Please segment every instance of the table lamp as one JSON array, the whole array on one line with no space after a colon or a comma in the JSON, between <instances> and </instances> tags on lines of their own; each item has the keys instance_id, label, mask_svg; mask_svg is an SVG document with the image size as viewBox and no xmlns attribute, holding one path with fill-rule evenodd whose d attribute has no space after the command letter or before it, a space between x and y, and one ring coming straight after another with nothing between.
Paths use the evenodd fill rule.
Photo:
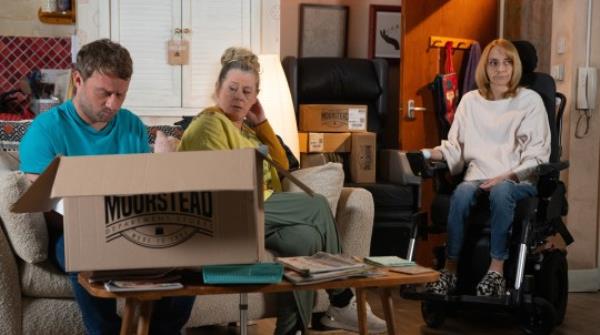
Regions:
<instances>
[{"instance_id":1,"label":"table lamp","mask_svg":"<svg viewBox=\"0 0 600 335\"><path fill-rule=\"evenodd\" d=\"M258 56L261 70L260 77L260 90L258 97L263 107L265 114L271 125L275 133L280 136L295 156L299 159L299 145L297 125L293 104L287 80L282 67L279 55L275 54L262 54Z\"/></svg>"}]
</instances>

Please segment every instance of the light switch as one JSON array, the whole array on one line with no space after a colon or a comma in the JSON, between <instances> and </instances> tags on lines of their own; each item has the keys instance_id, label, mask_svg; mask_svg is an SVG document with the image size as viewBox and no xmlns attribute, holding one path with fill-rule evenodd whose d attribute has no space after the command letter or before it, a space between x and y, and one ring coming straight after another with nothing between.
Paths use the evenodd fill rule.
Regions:
<instances>
[{"instance_id":1,"label":"light switch","mask_svg":"<svg viewBox=\"0 0 600 335\"><path fill-rule=\"evenodd\" d=\"M551 67L551 75L554 79L558 81L562 81L564 78L564 64L556 64Z\"/></svg>"},{"instance_id":2,"label":"light switch","mask_svg":"<svg viewBox=\"0 0 600 335\"><path fill-rule=\"evenodd\" d=\"M557 54L564 54L566 51L566 39L563 37L558 37L557 40Z\"/></svg>"}]
</instances>

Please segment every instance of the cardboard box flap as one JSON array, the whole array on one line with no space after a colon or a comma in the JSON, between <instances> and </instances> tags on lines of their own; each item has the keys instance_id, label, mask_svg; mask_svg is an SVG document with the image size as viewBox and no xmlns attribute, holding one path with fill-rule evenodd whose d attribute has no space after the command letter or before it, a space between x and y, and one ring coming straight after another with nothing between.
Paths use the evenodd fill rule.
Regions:
<instances>
[{"instance_id":1,"label":"cardboard box flap","mask_svg":"<svg viewBox=\"0 0 600 335\"><path fill-rule=\"evenodd\" d=\"M51 196L52 187L61 161L61 157L56 157L46 169L27 190L21 197L20 199L11 206L11 211L16 213L39 212L48 211L53 208L59 199L52 199Z\"/></svg>"},{"instance_id":2,"label":"cardboard box flap","mask_svg":"<svg viewBox=\"0 0 600 335\"><path fill-rule=\"evenodd\" d=\"M239 150L180 152L153 154L112 155L95 156L63 157L55 181L51 197L88 196L109 194L118 195L148 194L170 192L203 191L255 190L257 182L255 178L258 158L254 149L242 149Z\"/></svg>"}]
</instances>

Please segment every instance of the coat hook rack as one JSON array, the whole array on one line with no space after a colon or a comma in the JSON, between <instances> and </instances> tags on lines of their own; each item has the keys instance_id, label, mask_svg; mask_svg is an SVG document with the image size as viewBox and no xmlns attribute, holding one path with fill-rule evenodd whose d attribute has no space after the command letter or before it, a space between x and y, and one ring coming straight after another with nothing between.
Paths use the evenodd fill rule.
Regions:
<instances>
[{"instance_id":1,"label":"coat hook rack","mask_svg":"<svg viewBox=\"0 0 600 335\"><path fill-rule=\"evenodd\" d=\"M468 50L475 41L468 39L458 38L439 36L430 36L429 47L432 48L443 48L447 42L452 42L454 49Z\"/></svg>"}]
</instances>

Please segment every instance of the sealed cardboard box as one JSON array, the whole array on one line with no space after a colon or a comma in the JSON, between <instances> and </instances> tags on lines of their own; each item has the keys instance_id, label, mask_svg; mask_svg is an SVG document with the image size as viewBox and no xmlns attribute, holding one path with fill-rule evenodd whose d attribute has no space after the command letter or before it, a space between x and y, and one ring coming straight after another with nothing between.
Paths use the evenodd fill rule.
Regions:
<instances>
[{"instance_id":1,"label":"sealed cardboard box","mask_svg":"<svg viewBox=\"0 0 600 335\"><path fill-rule=\"evenodd\" d=\"M335 133L299 132L300 153L342 152L350 152L351 148L351 133L348 132L344 133Z\"/></svg>"},{"instance_id":2,"label":"sealed cardboard box","mask_svg":"<svg viewBox=\"0 0 600 335\"><path fill-rule=\"evenodd\" d=\"M323 165L330 162L337 163L344 165L348 161L349 153L301 153L300 158L301 168L307 168L315 166Z\"/></svg>"},{"instance_id":3,"label":"sealed cardboard box","mask_svg":"<svg viewBox=\"0 0 600 335\"><path fill-rule=\"evenodd\" d=\"M301 104L299 108L299 130L306 132L363 132L367 130L367 105L319 104Z\"/></svg>"},{"instance_id":4,"label":"sealed cardboard box","mask_svg":"<svg viewBox=\"0 0 600 335\"><path fill-rule=\"evenodd\" d=\"M351 139L352 145L350 159L350 173L352 181L358 183L374 183L376 179L376 133L363 132L361 133L353 133Z\"/></svg>"},{"instance_id":5,"label":"sealed cardboard box","mask_svg":"<svg viewBox=\"0 0 600 335\"><path fill-rule=\"evenodd\" d=\"M300 158L301 169L302 168L307 168L326 164L329 161L326 153L301 153Z\"/></svg>"},{"instance_id":6,"label":"sealed cardboard box","mask_svg":"<svg viewBox=\"0 0 600 335\"><path fill-rule=\"evenodd\" d=\"M262 184L262 159L254 149L242 150L182 152L156 154L112 155L56 158L14 205L13 212L26 212L49 211L62 198L64 202L64 223L66 271L108 270L175 267L194 267L211 264L251 263L263 260L264 246L264 222Z\"/></svg>"}]
</instances>

